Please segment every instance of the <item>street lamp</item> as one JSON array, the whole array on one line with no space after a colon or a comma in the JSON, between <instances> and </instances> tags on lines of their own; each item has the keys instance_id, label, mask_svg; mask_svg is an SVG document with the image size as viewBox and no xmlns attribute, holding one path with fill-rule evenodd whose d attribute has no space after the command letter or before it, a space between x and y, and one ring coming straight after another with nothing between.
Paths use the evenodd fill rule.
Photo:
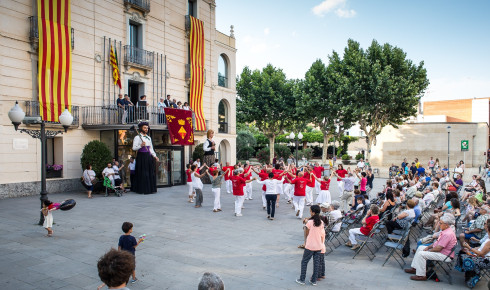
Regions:
<instances>
[{"instance_id":1,"label":"street lamp","mask_svg":"<svg viewBox=\"0 0 490 290\"><path fill-rule=\"evenodd\" d=\"M61 131L57 131L45 130L45 121L41 119L41 117L30 118L29 121L33 124L40 124L40 130L22 129L18 130L19 125L24 121L25 123L25 113L19 106L17 100L15 104L8 113L9 118L14 126L15 130L27 134L36 139L40 139L41 143L41 193L40 191L41 208L42 208L44 200L47 200L46 181L46 139L53 138L57 135L64 133ZM66 109L59 117L59 120L64 129L66 133L68 128L73 122L73 117L69 111ZM40 213L40 219L38 224L41 225L44 223L44 217L42 213Z\"/></svg>"},{"instance_id":2,"label":"street lamp","mask_svg":"<svg viewBox=\"0 0 490 290\"><path fill-rule=\"evenodd\" d=\"M289 136L289 139L293 141L295 141L296 147L296 167L298 167L298 149L299 143L302 139L303 138L303 134L300 132L298 133L297 138L293 132L291 132Z\"/></svg>"},{"instance_id":3,"label":"street lamp","mask_svg":"<svg viewBox=\"0 0 490 290\"><path fill-rule=\"evenodd\" d=\"M448 173L449 171L450 165L449 161L450 163L450 134L451 126L447 126L446 131L447 129L448 137L448 152L447 150L448 154L447 158L448 160L447 162L448 166Z\"/></svg>"}]
</instances>

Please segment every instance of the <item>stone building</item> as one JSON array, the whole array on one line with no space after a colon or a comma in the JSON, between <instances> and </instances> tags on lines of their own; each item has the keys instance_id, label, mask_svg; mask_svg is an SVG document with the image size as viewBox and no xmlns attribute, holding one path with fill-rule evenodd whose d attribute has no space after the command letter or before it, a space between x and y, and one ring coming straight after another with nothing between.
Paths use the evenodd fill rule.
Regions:
<instances>
[{"instance_id":1,"label":"stone building","mask_svg":"<svg viewBox=\"0 0 490 290\"><path fill-rule=\"evenodd\" d=\"M64 165L59 177L48 180L48 191L55 192L78 186L81 174L80 155L85 144L92 140L101 140L109 146L114 157L126 163L132 152L132 140L134 133L129 129L141 118L137 115L121 117L117 109L116 100L119 93L128 94L134 104L142 94L147 96L148 108L145 119L149 120L155 148L161 161L157 170L158 186L185 184L184 167L191 157L192 147L170 145L166 123L159 119L157 105L159 98L168 95L183 103L189 101L190 58L189 47L189 14L204 22L205 55L205 80L203 92L203 110L207 128L216 131L215 139L218 149L216 155L222 162L235 162L236 152L236 57L235 40L232 28L229 35L216 30L216 0L119 0L77 1L71 0L72 68L71 111L75 119L68 131L47 141L46 163ZM40 141L14 130L7 114L17 100L28 116L39 116L37 68L38 64L38 45L37 0L6 0L0 2L0 60L0 128L2 136L0 140L0 196L27 195L39 192L41 157ZM112 71L109 61L110 44L117 50L122 84L121 90L113 84ZM196 145L207 137L204 130L195 132ZM37 129L36 125L22 124L21 128ZM58 123L48 124L51 129L62 129Z\"/></svg>"}]
</instances>

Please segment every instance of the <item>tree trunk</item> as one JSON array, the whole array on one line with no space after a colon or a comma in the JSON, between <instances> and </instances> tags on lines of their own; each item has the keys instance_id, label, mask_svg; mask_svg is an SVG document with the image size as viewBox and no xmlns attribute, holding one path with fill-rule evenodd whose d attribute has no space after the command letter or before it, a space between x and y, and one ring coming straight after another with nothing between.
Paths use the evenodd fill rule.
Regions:
<instances>
[{"instance_id":1,"label":"tree trunk","mask_svg":"<svg viewBox=\"0 0 490 290\"><path fill-rule=\"evenodd\" d=\"M270 150L270 164L273 164L273 159L275 155L274 147L275 137L276 136L271 136L273 137L269 137L269 142L270 142L269 146Z\"/></svg>"},{"instance_id":2,"label":"tree trunk","mask_svg":"<svg viewBox=\"0 0 490 290\"><path fill-rule=\"evenodd\" d=\"M366 160L370 160L370 156L371 150L372 138L369 137L369 134L366 134L367 151L366 154L365 158ZM369 163L371 164L371 160Z\"/></svg>"},{"instance_id":3,"label":"tree trunk","mask_svg":"<svg viewBox=\"0 0 490 290\"><path fill-rule=\"evenodd\" d=\"M329 134L328 134L325 132L323 132L323 142L322 159L322 163L325 164L328 158L328 146Z\"/></svg>"}]
</instances>

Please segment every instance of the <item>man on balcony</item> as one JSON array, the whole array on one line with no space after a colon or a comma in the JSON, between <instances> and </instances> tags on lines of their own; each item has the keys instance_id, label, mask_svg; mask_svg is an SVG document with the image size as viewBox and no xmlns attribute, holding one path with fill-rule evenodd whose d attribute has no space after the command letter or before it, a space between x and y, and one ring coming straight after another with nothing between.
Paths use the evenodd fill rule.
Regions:
<instances>
[{"instance_id":1,"label":"man on balcony","mask_svg":"<svg viewBox=\"0 0 490 290\"><path fill-rule=\"evenodd\" d=\"M119 123L125 124L126 123L127 113L125 109L125 99L124 99L122 94L119 94L118 96L117 103L118 115Z\"/></svg>"},{"instance_id":2,"label":"man on balcony","mask_svg":"<svg viewBox=\"0 0 490 290\"><path fill-rule=\"evenodd\" d=\"M128 95L129 94L125 94L124 96L125 100L124 99L125 103L124 102L125 111L126 111L128 115L128 119L127 122L132 123L134 119L134 113L133 107L134 109L134 105L131 101Z\"/></svg>"}]
</instances>

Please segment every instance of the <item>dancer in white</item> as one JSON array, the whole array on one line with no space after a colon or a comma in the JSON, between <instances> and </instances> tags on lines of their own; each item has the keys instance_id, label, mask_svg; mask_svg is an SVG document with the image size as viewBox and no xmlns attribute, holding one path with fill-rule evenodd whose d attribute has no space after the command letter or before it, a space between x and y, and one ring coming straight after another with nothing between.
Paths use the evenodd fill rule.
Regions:
<instances>
[{"instance_id":1,"label":"dancer in white","mask_svg":"<svg viewBox=\"0 0 490 290\"><path fill-rule=\"evenodd\" d=\"M220 197L220 193L221 185L223 178L229 171L229 169L225 169L227 170L221 175L219 175L219 171L217 170L213 170L212 174L207 171L208 174L210 178L212 185L212 191L214 195L215 199L214 200L214 205L213 212L217 212L221 211Z\"/></svg>"},{"instance_id":2,"label":"dancer in white","mask_svg":"<svg viewBox=\"0 0 490 290\"><path fill-rule=\"evenodd\" d=\"M323 179L317 178L315 175L314 177L317 181L318 184L320 184L320 191L318 197L317 197L315 202L318 204L326 203L331 204L331 197L329 189L331 179L333 175L333 171L331 175L332 176L324 176Z\"/></svg>"},{"instance_id":3,"label":"dancer in white","mask_svg":"<svg viewBox=\"0 0 490 290\"><path fill-rule=\"evenodd\" d=\"M277 186L278 183L282 183L282 181L280 180L275 179L274 173L270 172L268 175L268 179L261 181L257 180L258 183L266 186L266 192L265 194L267 202L267 214L268 214L267 218L271 220L274 220L275 209L275 205L277 198L277 194L276 190Z\"/></svg>"}]
</instances>

